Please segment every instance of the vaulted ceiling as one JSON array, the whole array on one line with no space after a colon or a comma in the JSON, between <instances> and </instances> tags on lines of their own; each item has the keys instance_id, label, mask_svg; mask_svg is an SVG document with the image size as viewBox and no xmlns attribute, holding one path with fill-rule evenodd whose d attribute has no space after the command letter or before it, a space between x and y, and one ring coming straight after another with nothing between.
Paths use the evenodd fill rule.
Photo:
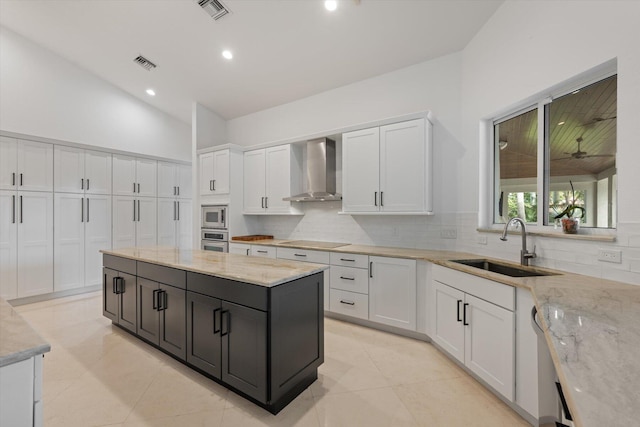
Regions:
<instances>
[{"instance_id":1,"label":"vaulted ceiling","mask_svg":"<svg viewBox=\"0 0 640 427\"><path fill-rule=\"evenodd\" d=\"M232 13L215 21L193 0L0 0L0 24L26 37L108 81L118 87L187 123L191 121L192 102L199 102L228 120L461 50L473 37L500 5L503 0L339 0L337 11L326 11L321 0L221 0ZM157 64L157 69L147 71L135 64L132 59L141 54ZM222 49L231 49L235 55L232 61L225 60L221 55ZM145 92L147 88L154 88L157 95L151 99Z\"/></svg>"}]
</instances>

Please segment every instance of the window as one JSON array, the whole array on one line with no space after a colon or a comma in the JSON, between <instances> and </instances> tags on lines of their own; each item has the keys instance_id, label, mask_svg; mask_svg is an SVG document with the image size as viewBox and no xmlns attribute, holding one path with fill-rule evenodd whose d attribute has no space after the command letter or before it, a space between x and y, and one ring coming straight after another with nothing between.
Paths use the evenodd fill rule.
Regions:
<instances>
[{"instance_id":1,"label":"window","mask_svg":"<svg viewBox=\"0 0 640 427\"><path fill-rule=\"evenodd\" d=\"M493 125L494 203L493 223L504 223L516 216L525 219L527 223L541 225L554 225L567 206L574 205L573 216L581 217L581 227L616 228L616 149L617 87L617 75L613 76L562 95L554 99L545 99L526 109L495 121Z\"/></svg>"}]
</instances>

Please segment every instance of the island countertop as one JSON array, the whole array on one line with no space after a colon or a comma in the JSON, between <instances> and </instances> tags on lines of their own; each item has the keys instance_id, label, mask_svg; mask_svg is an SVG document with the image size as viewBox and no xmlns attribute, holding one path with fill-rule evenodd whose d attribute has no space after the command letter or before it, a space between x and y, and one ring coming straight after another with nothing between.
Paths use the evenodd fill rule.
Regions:
<instances>
[{"instance_id":1,"label":"island countertop","mask_svg":"<svg viewBox=\"0 0 640 427\"><path fill-rule=\"evenodd\" d=\"M12 364L32 357L50 351L50 344L40 337L24 319L15 311L11 305L0 297L0 367Z\"/></svg>"},{"instance_id":2,"label":"island countertop","mask_svg":"<svg viewBox=\"0 0 640 427\"><path fill-rule=\"evenodd\" d=\"M271 287L326 270L329 266L317 264L276 259L271 259L200 250L191 250L160 246L154 247L126 248L100 251L104 254L141 261L197 273L229 279L267 287Z\"/></svg>"}]
</instances>

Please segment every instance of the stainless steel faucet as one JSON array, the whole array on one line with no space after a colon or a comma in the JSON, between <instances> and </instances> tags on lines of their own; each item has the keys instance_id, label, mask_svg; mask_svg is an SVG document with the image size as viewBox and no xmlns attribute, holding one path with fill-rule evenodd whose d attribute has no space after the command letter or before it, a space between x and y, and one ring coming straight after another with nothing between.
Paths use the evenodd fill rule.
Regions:
<instances>
[{"instance_id":1,"label":"stainless steel faucet","mask_svg":"<svg viewBox=\"0 0 640 427\"><path fill-rule=\"evenodd\" d=\"M532 253L527 251L526 240L526 227L525 222L520 218L516 217L509 220L505 225L502 236L499 239L503 241L507 241L508 226L513 222L517 222L521 224L522 230L521 229L522 239L521 260L521 265L525 266L529 266L529 259L536 258L535 247Z\"/></svg>"}]
</instances>

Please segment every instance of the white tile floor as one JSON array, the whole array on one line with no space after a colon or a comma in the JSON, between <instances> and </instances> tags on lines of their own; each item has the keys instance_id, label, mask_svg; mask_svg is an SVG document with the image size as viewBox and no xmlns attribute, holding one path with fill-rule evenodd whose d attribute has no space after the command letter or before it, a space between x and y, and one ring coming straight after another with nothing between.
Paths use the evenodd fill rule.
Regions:
<instances>
[{"instance_id":1,"label":"white tile floor","mask_svg":"<svg viewBox=\"0 0 640 427\"><path fill-rule=\"evenodd\" d=\"M44 407L45 427L102 426L288 426L510 426L529 426L526 422L430 344L330 319L325 319L325 363L320 367L318 380L276 416L254 405L111 324L101 313L101 292L87 294L17 307L18 311L51 343L52 349L44 358Z\"/></svg>"}]
</instances>

